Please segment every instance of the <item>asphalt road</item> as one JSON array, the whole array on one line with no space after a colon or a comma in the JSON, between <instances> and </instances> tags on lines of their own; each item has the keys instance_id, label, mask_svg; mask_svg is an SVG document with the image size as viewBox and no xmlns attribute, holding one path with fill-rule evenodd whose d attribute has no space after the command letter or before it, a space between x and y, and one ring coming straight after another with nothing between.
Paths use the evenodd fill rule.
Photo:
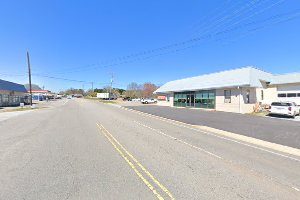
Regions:
<instances>
[{"instance_id":1,"label":"asphalt road","mask_svg":"<svg viewBox=\"0 0 300 200\"><path fill-rule=\"evenodd\" d=\"M255 148L196 131L167 121L163 121L135 112L89 100L79 99L73 99L68 101L63 100L58 102L51 108L38 110L10 118L0 122L0 199L141 199L223 199L227 200L240 199L288 199L292 200L300 199L300 158Z\"/></svg>"},{"instance_id":2,"label":"asphalt road","mask_svg":"<svg viewBox=\"0 0 300 200\"><path fill-rule=\"evenodd\" d=\"M183 122L195 125L202 125L235 133L283 145L300 149L300 121L294 121L268 117L260 117L242 114L223 112L207 111L191 109L181 108L176 108L161 106L150 105L144 106L131 106L125 106L127 107L136 110L148 113Z\"/></svg>"}]
</instances>

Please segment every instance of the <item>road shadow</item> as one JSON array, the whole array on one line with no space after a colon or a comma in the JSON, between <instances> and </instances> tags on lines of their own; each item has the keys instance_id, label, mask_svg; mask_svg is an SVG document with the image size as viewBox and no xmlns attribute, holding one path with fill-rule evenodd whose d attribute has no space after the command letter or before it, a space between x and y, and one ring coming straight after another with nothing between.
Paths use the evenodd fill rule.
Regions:
<instances>
[{"instance_id":1,"label":"road shadow","mask_svg":"<svg viewBox=\"0 0 300 200\"><path fill-rule=\"evenodd\" d=\"M278 118L287 119L293 119L293 117L292 116L288 116L273 114L270 114L266 115L266 116Z\"/></svg>"}]
</instances>

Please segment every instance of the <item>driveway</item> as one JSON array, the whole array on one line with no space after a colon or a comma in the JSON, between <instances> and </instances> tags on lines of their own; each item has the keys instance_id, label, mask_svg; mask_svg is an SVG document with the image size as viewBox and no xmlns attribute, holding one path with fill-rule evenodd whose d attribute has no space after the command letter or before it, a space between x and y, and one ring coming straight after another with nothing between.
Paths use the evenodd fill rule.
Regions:
<instances>
[{"instance_id":1,"label":"driveway","mask_svg":"<svg viewBox=\"0 0 300 200\"><path fill-rule=\"evenodd\" d=\"M162 106L150 105L145 106L125 106L128 108L175 120L195 125L201 125L223 130L259 139L270 142L292 147L300 149L300 125L299 121L295 120L282 120L281 118L261 117L253 116L245 114L240 114L223 112L211 111L207 111L195 109L179 108L175 108Z\"/></svg>"}]
</instances>

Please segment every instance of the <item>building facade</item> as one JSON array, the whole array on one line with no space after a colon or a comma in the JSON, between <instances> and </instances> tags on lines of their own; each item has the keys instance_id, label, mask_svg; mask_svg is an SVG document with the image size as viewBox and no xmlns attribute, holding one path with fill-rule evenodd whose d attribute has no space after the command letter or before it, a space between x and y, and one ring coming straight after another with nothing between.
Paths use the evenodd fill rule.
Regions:
<instances>
[{"instance_id":1,"label":"building facade","mask_svg":"<svg viewBox=\"0 0 300 200\"><path fill-rule=\"evenodd\" d=\"M168 82L156 90L155 93L159 95L163 95L167 96L166 101L159 101L159 105L208 109L213 109L219 111L242 113L248 113L252 112L257 104L270 104L274 101L292 101L300 104L300 73L281 75L274 75L272 74L253 67L242 68L194 77Z\"/></svg>"},{"instance_id":2,"label":"building facade","mask_svg":"<svg viewBox=\"0 0 300 200\"><path fill-rule=\"evenodd\" d=\"M52 93L48 90L32 90L32 100L35 101L45 101L50 99L54 99L56 96L56 94L54 93ZM28 93L30 93L30 90L28 90Z\"/></svg>"},{"instance_id":3,"label":"building facade","mask_svg":"<svg viewBox=\"0 0 300 200\"><path fill-rule=\"evenodd\" d=\"M24 85L19 84L3 80L0 79L0 107L11 106L17 106L21 104L19 103L28 103L28 97L26 94L27 91L26 90L24 86Z\"/></svg>"}]
</instances>

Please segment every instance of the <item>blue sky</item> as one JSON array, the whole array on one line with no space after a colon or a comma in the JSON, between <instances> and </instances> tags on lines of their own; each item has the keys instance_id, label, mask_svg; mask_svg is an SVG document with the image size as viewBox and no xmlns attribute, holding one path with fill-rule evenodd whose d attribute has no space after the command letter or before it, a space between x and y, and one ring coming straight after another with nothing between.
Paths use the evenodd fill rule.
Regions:
<instances>
[{"instance_id":1,"label":"blue sky","mask_svg":"<svg viewBox=\"0 0 300 200\"><path fill-rule=\"evenodd\" d=\"M0 79L23 83L27 82L26 73L27 69L26 50L30 53L33 78L33 82L53 91L58 91L72 87L88 89L92 87L89 82L94 82L94 88L104 87L110 80L110 75L114 74L114 86L124 88L132 81L140 83L151 81L156 84L162 84L171 80L251 65L273 73L279 73L300 72L300 0L249 0L241 1L227 0L157 1L139 1L135 0L121 1L110 0L104 1L36 1L32 0L6 1L2 0L0 4ZM58 78L87 81L85 82L73 82ZM168 48L161 48L170 44L176 44ZM197 37L194 41L181 43Z\"/></svg>"}]
</instances>

